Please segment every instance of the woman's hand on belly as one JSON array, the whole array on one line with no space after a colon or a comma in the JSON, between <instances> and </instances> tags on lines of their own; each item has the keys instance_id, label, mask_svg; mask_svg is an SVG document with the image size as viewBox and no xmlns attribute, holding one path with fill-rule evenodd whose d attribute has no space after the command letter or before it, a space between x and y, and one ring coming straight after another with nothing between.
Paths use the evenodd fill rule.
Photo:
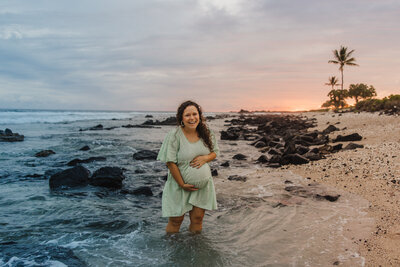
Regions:
<instances>
[{"instance_id":1,"label":"woman's hand on belly","mask_svg":"<svg viewBox=\"0 0 400 267\"><path fill-rule=\"evenodd\" d=\"M196 186L190 184L184 184L180 187L186 191L196 191L199 189L194 187Z\"/></svg>"},{"instance_id":2,"label":"woman's hand on belly","mask_svg":"<svg viewBox=\"0 0 400 267\"><path fill-rule=\"evenodd\" d=\"M207 163L209 158L208 155L201 155L196 157L190 162L190 166L194 168L198 168L197 169L204 165L206 163Z\"/></svg>"}]
</instances>

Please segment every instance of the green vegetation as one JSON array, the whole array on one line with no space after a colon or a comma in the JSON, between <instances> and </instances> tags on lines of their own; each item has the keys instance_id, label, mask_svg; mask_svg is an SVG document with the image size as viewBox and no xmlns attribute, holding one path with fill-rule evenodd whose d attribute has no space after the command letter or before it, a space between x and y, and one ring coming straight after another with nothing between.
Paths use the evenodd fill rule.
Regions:
<instances>
[{"instance_id":1,"label":"green vegetation","mask_svg":"<svg viewBox=\"0 0 400 267\"><path fill-rule=\"evenodd\" d=\"M358 104L360 98L363 99L369 99L373 97L377 96L377 94L375 89L371 84L368 88L368 85L361 83L359 84L352 84L349 86L348 95L350 97L355 99L357 105L357 102Z\"/></svg>"},{"instance_id":2,"label":"green vegetation","mask_svg":"<svg viewBox=\"0 0 400 267\"><path fill-rule=\"evenodd\" d=\"M372 112L386 110L390 111L390 110L395 112L396 111L400 110L400 95L391 95L388 97L386 97L382 99L369 99L357 102L355 106L355 110L358 111L365 111Z\"/></svg>"},{"instance_id":3,"label":"green vegetation","mask_svg":"<svg viewBox=\"0 0 400 267\"><path fill-rule=\"evenodd\" d=\"M321 107L325 107L327 108L333 106L334 106L336 110L339 108L343 108L347 106L347 104L345 100L348 96L348 90L344 89L345 90L338 89L340 90L336 90L332 89L328 94L328 95L330 98L329 100L324 103Z\"/></svg>"}]
</instances>

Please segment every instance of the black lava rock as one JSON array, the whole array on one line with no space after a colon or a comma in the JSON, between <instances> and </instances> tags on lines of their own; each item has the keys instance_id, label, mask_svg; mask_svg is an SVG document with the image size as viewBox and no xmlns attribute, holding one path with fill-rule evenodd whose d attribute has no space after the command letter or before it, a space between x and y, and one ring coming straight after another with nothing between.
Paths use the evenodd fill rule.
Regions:
<instances>
[{"instance_id":1,"label":"black lava rock","mask_svg":"<svg viewBox=\"0 0 400 267\"><path fill-rule=\"evenodd\" d=\"M141 186L143 187L140 187L132 191L133 194L138 195L153 196L153 193L150 187L146 186Z\"/></svg>"},{"instance_id":2,"label":"black lava rock","mask_svg":"<svg viewBox=\"0 0 400 267\"><path fill-rule=\"evenodd\" d=\"M340 129L333 125L329 125L326 129L321 132L324 134L328 134L334 131L339 131Z\"/></svg>"},{"instance_id":3,"label":"black lava rock","mask_svg":"<svg viewBox=\"0 0 400 267\"><path fill-rule=\"evenodd\" d=\"M23 141L24 139L24 135L21 135L17 133L13 133L10 129L6 128L5 131L0 130L0 142L16 142Z\"/></svg>"},{"instance_id":4,"label":"black lava rock","mask_svg":"<svg viewBox=\"0 0 400 267\"><path fill-rule=\"evenodd\" d=\"M43 150L35 154L35 157L48 157L49 155L56 154L53 150Z\"/></svg>"},{"instance_id":5,"label":"black lava rock","mask_svg":"<svg viewBox=\"0 0 400 267\"><path fill-rule=\"evenodd\" d=\"M82 163L90 163L96 161L104 161L107 159L104 157L90 157L90 158L82 160L80 159L76 159L72 160L66 164L69 166L75 166Z\"/></svg>"},{"instance_id":6,"label":"black lava rock","mask_svg":"<svg viewBox=\"0 0 400 267\"><path fill-rule=\"evenodd\" d=\"M349 143L344 149L345 150L351 150L359 148L364 148L364 146L360 144L353 143Z\"/></svg>"},{"instance_id":7,"label":"black lava rock","mask_svg":"<svg viewBox=\"0 0 400 267\"><path fill-rule=\"evenodd\" d=\"M285 165L288 164L293 164L297 165L301 164L305 164L309 163L309 160L306 158L298 154L287 154L289 155L285 155L282 157L281 164Z\"/></svg>"},{"instance_id":8,"label":"black lava rock","mask_svg":"<svg viewBox=\"0 0 400 267\"><path fill-rule=\"evenodd\" d=\"M75 166L77 167L70 168L52 175L49 180L49 185L51 189L61 189L68 188L72 187L85 186L88 184L89 180L90 171L85 168L82 166Z\"/></svg>"},{"instance_id":9,"label":"black lava rock","mask_svg":"<svg viewBox=\"0 0 400 267\"><path fill-rule=\"evenodd\" d=\"M103 125L101 124L99 124L93 127L89 128L89 130L103 130Z\"/></svg>"},{"instance_id":10,"label":"black lava rock","mask_svg":"<svg viewBox=\"0 0 400 267\"><path fill-rule=\"evenodd\" d=\"M362 140L362 136L357 133L353 133L353 134L342 136L343 135L339 135L332 141L335 142L352 141L358 141Z\"/></svg>"},{"instance_id":11,"label":"black lava rock","mask_svg":"<svg viewBox=\"0 0 400 267\"><path fill-rule=\"evenodd\" d=\"M147 150L142 150L133 154L133 159L136 160L156 160L157 158L158 153L153 151Z\"/></svg>"},{"instance_id":12,"label":"black lava rock","mask_svg":"<svg viewBox=\"0 0 400 267\"><path fill-rule=\"evenodd\" d=\"M227 161L223 163L219 166L228 167L230 166L229 161Z\"/></svg>"},{"instance_id":13,"label":"black lava rock","mask_svg":"<svg viewBox=\"0 0 400 267\"><path fill-rule=\"evenodd\" d=\"M244 155L239 153L239 154L234 155L232 158L238 160L246 160L247 158L248 157Z\"/></svg>"},{"instance_id":14,"label":"black lava rock","mask_svg":"<svg viewBox=\"0 0 400 267\"><path fill-rule=\"evenodd\" d=\"M264 155L261 155L257 160L257 162L262 163L267 163L268 162L268 158Z\"/></svg>"},{"instance_id":15,"label":"black lava rock","mask_svg":"<svg viewBox=\"0 0 400 267\"><path fill-rule=\"evenodd\" d=\"M102 167L94 172L92 176L89 181L90 184L94 186L98 186L110 188L121 188L122 186L122 182L125 178L124 174L122 169L118 167Z\"/></svg>"},{"instance_id":16,"label":"black lava rock","mask_svg":"<svg viewBox=\"0 0 400 267\"><path fill-rule=\"evenodd\" d=\"M90 148L88 145L86 145L79 149L79 150L83 151L87 151L91 149Z\"/></svg>"},{"instance_id":17,"label":"black lava rock","mask_svg":"<svg viewBox=\"0 0 400 267\"><path fill-rule=\"evenodd\" d=\"M221 140L237 140L239 139L239 135L235 133L226 131L221 131Z\"/></svg>"},{"instance_id":18,"label":"black lava rock","mask_svg":"<svg viewBox=\"0 0 400 267\"><path fill-rule=\"evenodd\" d=\"M228 179L228 180L233 181L240 181L245 182L247 179L247 177L243 176L235 175L231 175L233 176L229 176Z\"/></svg>"}]
</instances>

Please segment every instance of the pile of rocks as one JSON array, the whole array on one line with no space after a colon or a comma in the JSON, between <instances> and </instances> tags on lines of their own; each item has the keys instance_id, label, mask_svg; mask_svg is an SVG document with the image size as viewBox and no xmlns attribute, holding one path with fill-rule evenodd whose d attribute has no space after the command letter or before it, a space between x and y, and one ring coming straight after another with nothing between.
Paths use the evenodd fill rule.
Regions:
<instances>
[{"instance_id":1,"label":"pile of rocks","mask_svg":"<svg viewBox=\"0 0 400 267\"><path fill-rule=\"evenodd\" d=\"M225 131L221 131L221 140L241 140L254 141L250 144L254 146L263 154L257 160L257 162L266 164L270 167L278 167L282 165L293 164L305 164L311 161L323 159L326 154L337 152L343 148L343 144L330 145L329 142L358 141L363 138L357 133L344 136L339 135L334 139L330 141L329 134L339 130L336 126L330 125L323 131L316 130L309 132L307 128L312 128L316 126L316 118L309 119L305 117L292 115L251 115L249 116L242 116L238 119L227 120L230 127ZM360 145L351 143L344 149L353 149L363 147Z\"/></svg>"}]
</instances>

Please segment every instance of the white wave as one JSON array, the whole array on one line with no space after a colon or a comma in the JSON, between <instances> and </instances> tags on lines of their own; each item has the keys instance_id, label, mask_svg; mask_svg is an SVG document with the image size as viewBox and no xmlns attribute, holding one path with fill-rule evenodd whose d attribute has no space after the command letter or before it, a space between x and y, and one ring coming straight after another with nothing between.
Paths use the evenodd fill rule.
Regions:
<instances>
[{"instance_id":1,"label":"white wave","mask_svg":"<svg viewBox=\"0 0 400 267\"><path fill-rule=\"evenodd\" d=\"M38 123L65 123L77 121L91 120L108 119L127 119L133 117L133 116L143 114L139 112L127 112L105 111L55 111L33 110L0 110L0 124L15 124Z\"/></svg>"}]
</instances>

